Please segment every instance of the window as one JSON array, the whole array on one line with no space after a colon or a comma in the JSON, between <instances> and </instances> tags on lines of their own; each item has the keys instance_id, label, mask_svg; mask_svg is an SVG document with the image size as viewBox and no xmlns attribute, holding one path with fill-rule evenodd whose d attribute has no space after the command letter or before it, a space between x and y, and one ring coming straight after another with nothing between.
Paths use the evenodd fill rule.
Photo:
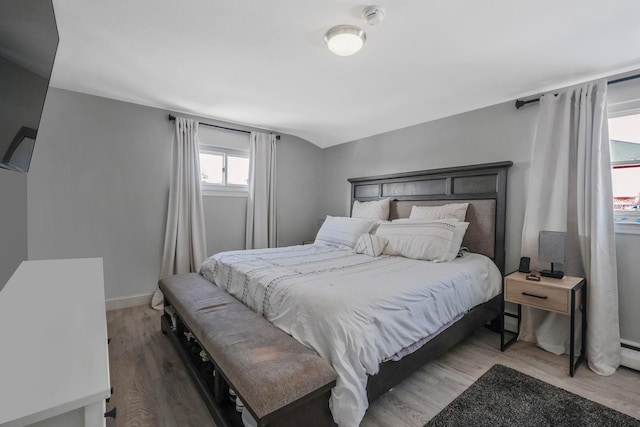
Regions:
<instances>
[{"instance_id":1,"label":"window","mask_svg":"<svg viewBox=\"0 0 640 427\"><path fill-rule=\"evenodd\" d=\"M640 224L640 113L609 118L609 133L611 148L612 181L616 222Z\"/></svg>"},{"instance_id":2,"label":"window","mask_svg":"<svg viewBox=\"0 0 640 427\"><path fill-rule=\"evenodd\" d=\"M248 188L249 166L249 155L248 151L205 145L200 145L200 164L202 189L205 194L226 193L241 193L246 194Z\"/></svg>"}]
</instances>

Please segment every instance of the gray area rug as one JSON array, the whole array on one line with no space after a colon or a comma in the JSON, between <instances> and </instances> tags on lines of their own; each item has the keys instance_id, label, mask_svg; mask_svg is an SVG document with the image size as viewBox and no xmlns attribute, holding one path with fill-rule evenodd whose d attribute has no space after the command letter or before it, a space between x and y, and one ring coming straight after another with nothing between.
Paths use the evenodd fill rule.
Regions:
<instances>
[{"instance_id":1,"label":"gray area rug","mask_svg":"<svg viewBox=\"0 0 640 427\"><path fill-rule=\"evenodd\" d=\"M609 408L514 370L501 365L495 365L430 421L425 427L454 426L520 426L524 427L563 426L597 427L610 426L640 426L640 421Z\"/></svg>"}]
</instances>

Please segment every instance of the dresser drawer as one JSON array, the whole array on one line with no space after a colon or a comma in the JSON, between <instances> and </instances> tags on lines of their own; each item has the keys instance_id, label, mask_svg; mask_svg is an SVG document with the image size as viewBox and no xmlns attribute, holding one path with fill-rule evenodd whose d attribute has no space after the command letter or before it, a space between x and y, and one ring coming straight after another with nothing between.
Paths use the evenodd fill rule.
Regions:
<instances>
[{"instance_id":1,"label":"dresser drawer","mask_svg":"<svg viewBox=\"0 0 640 427\"><path fill-rule=\"evenodd\" d=\"M531 283L520 281L507 279L505 285L505 300L511 302L539 308L564 314L570 314L570 292L564 289L555 288L531 282Z\"/></svg>"}]
</instances>

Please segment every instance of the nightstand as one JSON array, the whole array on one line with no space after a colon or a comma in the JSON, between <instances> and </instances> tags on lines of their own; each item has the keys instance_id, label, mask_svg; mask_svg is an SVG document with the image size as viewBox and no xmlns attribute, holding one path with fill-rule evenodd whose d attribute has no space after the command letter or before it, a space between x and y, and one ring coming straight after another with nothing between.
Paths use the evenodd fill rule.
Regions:
<instances>
[{"instance_id":1,"label":"nightstand","mask_svg":"<svg viewBox=\"0 0 640 427\"><path fill-rule=\"evenodd\" d=\"M586 301L587 296L586 279L577 277L565 276L561 279L541 277L539 281L526 280L527 273L516 272L504 277L504 284L501 323L501 350L503 351L516 340L520 329L521 311L521 305L571 316L570 345L570 375L574 376L575 370L581 362L586 359L586 333L587 323L586 318L587 314ZM581 349L580 354L575 362L575 325L577 308L582 308ZM517 318L517 335L505 343L504 315ZM518 304L518 311L517 315L504 312L505 301Z\"/></svg>"}]
</instances>

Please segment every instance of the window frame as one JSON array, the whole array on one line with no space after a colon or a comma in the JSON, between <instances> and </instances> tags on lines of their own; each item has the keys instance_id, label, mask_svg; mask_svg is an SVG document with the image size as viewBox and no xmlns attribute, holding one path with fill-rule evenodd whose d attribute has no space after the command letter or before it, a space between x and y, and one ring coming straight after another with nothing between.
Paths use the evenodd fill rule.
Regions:
<instances>
[{"instance_id":1,"label":"window frame","mask_svg":"<svg viewBox=\"0 0 640 427\"><path fill-rule=\"evenodd\" d=\"M248 185L236 184L228 183L228 156L250 159L249 150L234 149L206 144L199 144L199 145L199 154L214 154L223 156L223 183L220 184L201 182L201 191L203 196L215 196L238 197L248 197Z\"/></svg>"},{"instance_id":2,"label":"window frame","mask_svg":"<svg viewBox=\"0 0 640 427\"><path fill-rule=\"evenodd\" d=\"M640 234L640 210L622 210L613 208L614 224L614 232L621 234ZM617 166L640 166L640 163L636 162L620 161L622 162L611 162L612 171Z\"/></svg>"},{"instance_id":3,"label":"window frame","mask_svg":"<svg viewBox=\"0 0 640 427\"><path fill-rule=\"evenodd\" d=\"M613 210L614 222L614 232L618 234L636 234L640 235L640 210L635 211L631 210L618 210L614 208ZM606 120L633 115L640 115L640 108L637 107L638 102L635 102L632 108L610 112ZM610 163L612 172L617 166L640 166L640 162L632 161L619 161Z\"/></svg>"}]
</instances>

